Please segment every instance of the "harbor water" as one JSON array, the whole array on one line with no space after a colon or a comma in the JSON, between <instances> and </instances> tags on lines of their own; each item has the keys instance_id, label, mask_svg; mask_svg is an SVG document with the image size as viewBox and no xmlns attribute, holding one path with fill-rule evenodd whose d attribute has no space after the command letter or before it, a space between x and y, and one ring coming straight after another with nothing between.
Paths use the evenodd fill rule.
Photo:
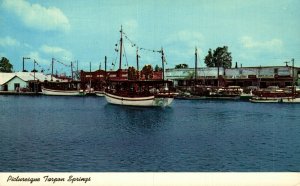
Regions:
<instances>
[{"instance_id":1,"label":"harbor water","mask_svg":"<svg viewBox=\"0 0 300 186\"><path fill-rule=\"evenodd\" d=\"M120 172L212 172L257 172L300 171L300 104L257 104L241 101L199 100L175 100L170 107L162 108L140 108L107 104L104 97L62 97L40 96L1 96L0 98L0 172L8 172Z\"/></svg>"}]
</instances>

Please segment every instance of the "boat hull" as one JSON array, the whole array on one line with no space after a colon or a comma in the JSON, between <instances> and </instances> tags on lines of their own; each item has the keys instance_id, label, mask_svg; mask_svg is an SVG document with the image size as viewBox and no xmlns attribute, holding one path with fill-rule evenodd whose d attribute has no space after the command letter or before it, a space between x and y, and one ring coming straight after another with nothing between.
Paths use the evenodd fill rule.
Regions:
<instances>
[{"instance_id":1,"label":"boat hull","mask_svg":"<svg viewBox=\"0 0 300 186\"><path fill-rule=\"evenodd\" d=\"M83 91L77 90L56 90L52 89L42 88L42 94L46 95L57 96L81 96L85 94Z\"/></svg>"},{"instance_id":2,"label":"boat hull","mask_svg":"<svg viewBox=\"0 0 300 186\"><path fill-rule=\"evenodd\" d=\"M105 96L105 95L104 91L94 91L94 92L96 95L97 96L101 97Z\"/></svg>"},{"instance_id":3,"label":"boat hull","mask_svg":"<svg viewBox=\"0 0 300 186\"><path fill-rule=\"evenodd\" d=\"M300 98L287 97L281 98L259 98L255 97L251 99L250 98L250 102L255 103L300 103Z\"/></svg>"},{"instance_id":4,"label":"boat hull","mask_svg":"<svg viewBox=\"0 0 300 186\"><path fill-rule=\"evenodd\" d=\"M105 93L105 97L108 103L119 105L137 106L144 107L160 106L161 107L169 106L172 102L174 98L172 97L157 97L153 96L141 97L123 97L115 95L109 93Z\"/></svg>"}]
</instances>

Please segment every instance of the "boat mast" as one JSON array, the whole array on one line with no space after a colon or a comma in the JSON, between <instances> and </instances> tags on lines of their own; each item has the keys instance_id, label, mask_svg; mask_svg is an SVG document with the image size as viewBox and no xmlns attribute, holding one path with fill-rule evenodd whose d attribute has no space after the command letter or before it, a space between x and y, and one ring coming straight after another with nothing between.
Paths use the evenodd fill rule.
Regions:
<instances>
[{"instance_id":1,"label":"boat mast","mask_svg":"<svg viewBox=\"0 0 300 186\"><path fill-rule=\"evenodd\" d=\"M122 28L122 24L121 26L121 30L120 31L121 35L120 42L120 54L119 65L119 69L121 69L122 61L122 47L123 43L122 32L123 34Z\"/></svg>"},{"instance_id":2,"label":"boat mast","mask_svg":"<svg viewBox=\"0 0 300 186\"><path fill-rule=\"evenodd\" d=\"M292 87L292 93L294 96L295 92L295 83L294 70L294 58L292 58L292 76L293 80Z\"/></svg>"},{"instance_id":3,"label":"boat mast","mask_svg":"<svg viewBox=\"0 0 300 186\"><path fill-rule=\"evenodd\" d=\"M139 59L138 50L138 46L136 50L136 54L137 68L137 77L138 75L137 79L139 79Z\"/></svg>"},{"instance_id":4,"label":"boat mast","mask_svg":"<svg viewBox=\"0 0 300 186\"><path fill-rule=\"evenodd\" d=\"M105 67L104 71L105 69L105 73L106 75L107 67L107 56L105 56Z\"/></svg>"},{"instance_id":5,"label":"boat mast","mask_svg":"<svg viewBox=\"0 0 300 186\"><path fill-rule=\"evenodd\" d=\"M71 60L71 79L73 82L73 62Z\"/></svg>"},{"instance_id":6,"label":"boat mast","mask_svg":"<svg viewBox=\"0 0 300 186\"><path fill-rule=\"evenodd\" d=\"M89 87L89 92L91 92L91 75L92 77L91 70L91 61L90 64L90 80L89 84L90 82Z\"/></svg>"},{"instance_id":7,"label":"boat mast","mask_svg":"<svg viewBox=\"0 0 300 186\"><path fill-rule=\"evenodd\" d=\"M196 87L197 75L197 57L198 59L197 52L197 47L195 47L195 80L194 84Z\"/></svg>"},{"instance_id":8,"label":"boat mast","mask_svg":"<svg viewBox=\"0 0 300 186\"><path fill-rule=\"evenodd\" d=\"M161 49L162 57L161 55L162 63L162 78L164 82L164 52L162 47Z\"/></svg>"},{"instance_id":9,"label":"boat mast","mask_svg":"<svg viewBox=\"0 0 300 186\"><path fill-rule=\"evenodd\" d=\"M53 81L53 68L54 62L54 58L52 58L52 68L51 77L51 81Z\"/></svg>"}]
</instances>

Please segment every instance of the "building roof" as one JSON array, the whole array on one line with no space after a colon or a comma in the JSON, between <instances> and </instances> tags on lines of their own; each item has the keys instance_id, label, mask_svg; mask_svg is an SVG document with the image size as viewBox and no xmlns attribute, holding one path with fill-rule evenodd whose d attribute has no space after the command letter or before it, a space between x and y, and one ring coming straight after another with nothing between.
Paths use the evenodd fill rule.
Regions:
<instances>
[{"instance_id":1,"label":"building roof","mask_svg":"<svg viewBox=\"0 0 300 186\"><path fill-rule=\"evenodd\" d=\"M16 76L23 80L27 82L28 81L33 81L34 79L34 73L32 72L15 72L13 73L0 73L0 85L2 85L6 83ZM44 75L43 73L37 72L35 74L35 80L38 80L42 82L46 80L49 81L51 80L51 75ZM54 77L53 76L53 81L57 81L58 79Z\"/></svg>"}]
</instances>

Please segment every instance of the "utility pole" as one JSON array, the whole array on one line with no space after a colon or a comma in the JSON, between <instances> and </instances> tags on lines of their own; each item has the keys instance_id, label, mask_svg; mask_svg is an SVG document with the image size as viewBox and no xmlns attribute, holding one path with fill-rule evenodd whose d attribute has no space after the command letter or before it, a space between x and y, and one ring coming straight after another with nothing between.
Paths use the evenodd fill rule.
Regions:
<instances>
[{"instance_id":1,"label":"utility pole","mask_svg":"<svg viewBox=\"0 0 300 186\"><path fill-rule=\"evenodd\" d=\"M25 58L26 59L30 59L30 57L23 57L23 67L22 72L25 72L24 65Z\"/></svg>"}]
</instances>

